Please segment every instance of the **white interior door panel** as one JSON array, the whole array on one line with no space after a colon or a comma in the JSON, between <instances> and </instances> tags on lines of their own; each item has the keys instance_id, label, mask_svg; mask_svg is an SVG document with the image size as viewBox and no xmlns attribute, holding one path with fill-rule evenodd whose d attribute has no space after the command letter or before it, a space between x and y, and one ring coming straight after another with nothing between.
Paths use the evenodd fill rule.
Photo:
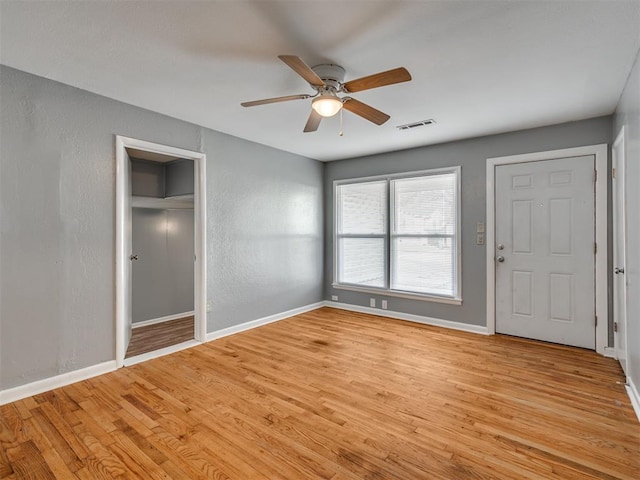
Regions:
<instances>
[{"instance_id":1,"label":"white interior door panel","mask_svg":"<svg viewBox=\"0 0 640 480\"><path fill-rule=\"evenodd\" d=\"M496 232L496 332L586 348L595 349L595 325L594 156L583 156L505 165L496 167Z\"/></svg>"}]
</instances>

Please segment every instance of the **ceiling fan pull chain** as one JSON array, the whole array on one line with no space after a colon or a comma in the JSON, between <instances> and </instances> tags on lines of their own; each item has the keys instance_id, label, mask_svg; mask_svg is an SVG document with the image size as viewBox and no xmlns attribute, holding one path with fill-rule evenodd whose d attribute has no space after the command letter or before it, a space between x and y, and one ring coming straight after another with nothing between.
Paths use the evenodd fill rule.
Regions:
<instances>
[{"instance_id":1,"label":"ceiling fan pull chain","mask_svg":"<svg viewBox=\"0 0 640 480\"><path fill-rule=\"evenodd\" d=\"M343 111L341 108L340 113L340 129L339 136L342 137L344 136L343 129Z\"/></svg>"}]
</instances>

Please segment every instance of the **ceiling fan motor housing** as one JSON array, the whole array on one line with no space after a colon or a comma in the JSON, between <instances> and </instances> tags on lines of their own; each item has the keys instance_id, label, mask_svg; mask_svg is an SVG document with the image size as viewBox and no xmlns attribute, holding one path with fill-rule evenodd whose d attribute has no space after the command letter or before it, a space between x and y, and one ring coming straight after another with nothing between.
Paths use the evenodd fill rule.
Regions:
<instances>
[{"instance_id":1,"label":"ceiling fan motor housing","mask_svg":"<svg viewBox=\"0 0 640 480\"><path fill-rule=\"evenodd\" d=\"M340 91L345 75L345 69L339 65L333 64L322 64L312 67L312 70L326 83L326 90L335 91L335 92ZM322 90L321 86L318 90Z\"/></svg>"}]
</instances>

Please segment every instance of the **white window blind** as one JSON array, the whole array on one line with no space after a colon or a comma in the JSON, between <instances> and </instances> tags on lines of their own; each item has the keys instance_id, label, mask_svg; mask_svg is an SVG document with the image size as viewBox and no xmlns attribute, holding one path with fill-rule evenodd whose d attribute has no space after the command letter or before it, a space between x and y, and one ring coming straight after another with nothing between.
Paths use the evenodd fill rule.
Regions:
<instances>
[{"instance_id":1,"label":"white window blind","mask_svg":"<svg viewBox=\"0 0 640 480\"><path fill-rule=\"evenodd\" d=\"M387 222L387 186L386 181L371 182L342 185L337 188L338 213L337 232L339 259L338 278L340 283L375 287L386 287L386 244Z\"/></svg>"},{"instance_id":2,"label":"white window blind","mask_svg":"<svg viewBox=\"0 0 640 480\"><path fill-rule=\"evenodd\" d=\"M449 296L454 296L456 291L456 258L455 239L457 222L456 217L456 183L455 173L391 180L393 225L391 233L391 289L402 291Z\"/></svg>"},{"instance_id":3,"label":"white window blind","mask_svg":"<svg viewBox=\"0 0 640 480\"><path fill-rule=\"evenodd\" d=\"M458 195L458 168L445 171L421 172L413 176L391 177L373 181L340 182L336 186L336 224L335 234L336 250L335 277L337 284L384 290L397 293L458 298L458 267L457 263L459 244L457 228L459 220Z\"/></svg>"}]
</instances>

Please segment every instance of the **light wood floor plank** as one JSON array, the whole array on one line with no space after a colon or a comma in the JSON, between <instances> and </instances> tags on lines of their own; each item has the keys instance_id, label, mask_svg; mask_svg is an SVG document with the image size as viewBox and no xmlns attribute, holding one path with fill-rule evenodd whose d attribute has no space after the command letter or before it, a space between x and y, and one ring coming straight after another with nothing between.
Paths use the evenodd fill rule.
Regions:
<instances>
[{"instance_id":1,"label":"light wood floor plank","mask_svg":"<svg viewBox=\"0 0 640 480\"><path fill-rule=\"evenodd\" d=\"M488 337L333 309L324 308L0 407L0 479L51 478L105 479L124 478L248 480L469 479L616 479L640 479L640 427L623 388L623 376L617 362L585 350L498 335Z\"/></svg>"}]
</instances>

